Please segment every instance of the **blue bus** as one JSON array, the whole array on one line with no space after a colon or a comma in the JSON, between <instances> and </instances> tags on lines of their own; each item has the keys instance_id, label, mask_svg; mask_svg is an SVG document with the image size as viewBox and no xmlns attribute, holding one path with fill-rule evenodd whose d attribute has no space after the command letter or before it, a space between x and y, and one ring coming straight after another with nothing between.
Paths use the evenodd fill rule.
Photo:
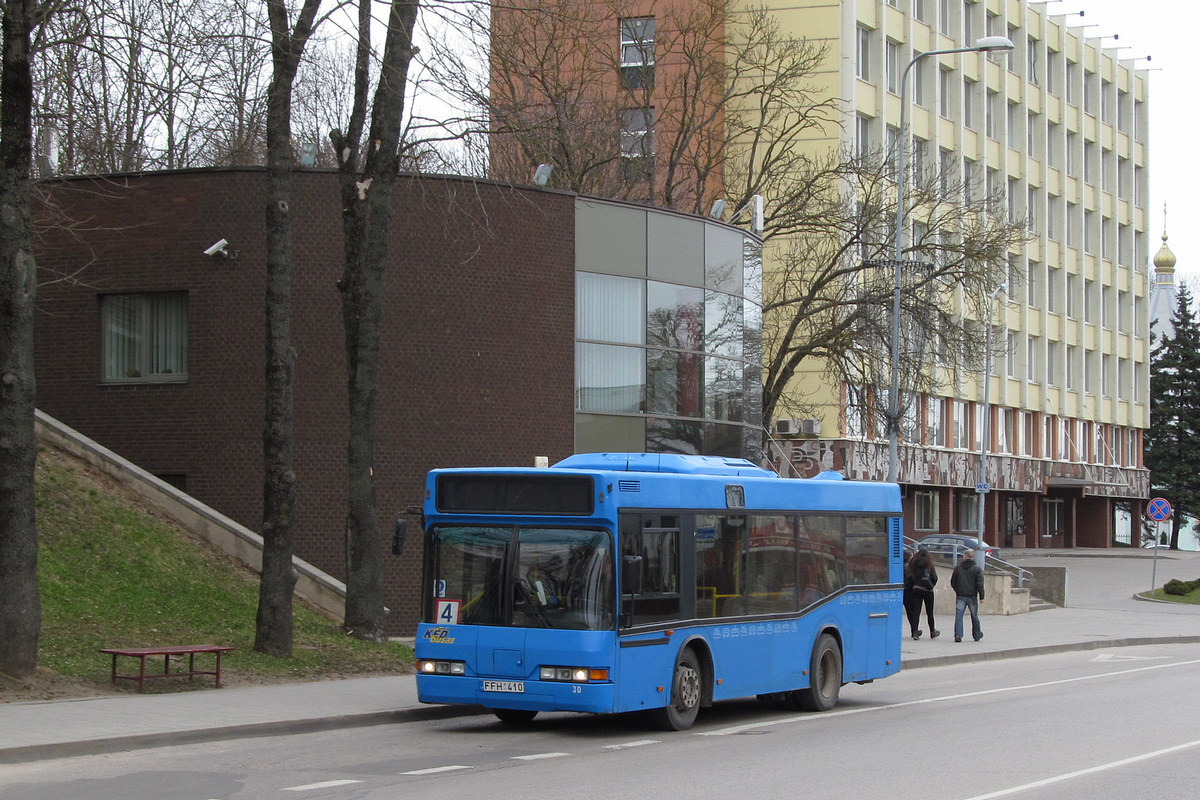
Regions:
<instances>
[{"instance_id":1,"label":"blue bus","mask_svg":"<svg viewBox=\"0 0 1200 800\"><path fill-rule=\"evenodd\" d=\"M835 472L812 479L784 479L743 459L644 453L576 454L549 468L442 469L430 472L426 483L422 618L416 640L418 696L425 703L482 705L506 722L528 722L541 710L604 713L647 711L666 730L690 728L700 708L722 699L755 696L818 712L834 707L844 683L867 683L900 670L902 553L900 492L896 484L845 481Z\"/></svg>"}]
</instances>

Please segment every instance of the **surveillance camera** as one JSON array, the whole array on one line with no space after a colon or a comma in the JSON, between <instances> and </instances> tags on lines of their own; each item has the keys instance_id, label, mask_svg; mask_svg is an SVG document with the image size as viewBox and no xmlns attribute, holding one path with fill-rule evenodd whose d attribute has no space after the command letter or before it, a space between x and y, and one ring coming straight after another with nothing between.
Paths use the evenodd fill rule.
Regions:
<instances>
[{"instance_id":1,"label":"surveillance camera","mask_svg":"<svg viewBox=\"0 0 1200 800\"><path fill-rule=\"evenodd\" d=\"M204 251L204 254L210 256L219 255L228 255L226 248L227 248L228 243L226 239L222 238Z\"/></svg>"}]
</instances>

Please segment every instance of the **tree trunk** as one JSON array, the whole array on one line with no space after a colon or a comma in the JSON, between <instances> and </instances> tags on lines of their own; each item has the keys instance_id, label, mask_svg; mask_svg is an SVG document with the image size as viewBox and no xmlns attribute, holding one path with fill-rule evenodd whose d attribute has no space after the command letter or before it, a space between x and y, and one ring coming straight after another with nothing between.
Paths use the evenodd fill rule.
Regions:
<instances>
[{"instance_id":1,"label":"tree trunk","mask_svg":"<svg viewBox=\"0 0 1200 800\"><path fill-rule=\"evenodd\" d=\"M375 406L378 390L380 320L382 315L382 275L387 258L407 72L413 54L412 37L418 10L416 0L392 0L379 82L375 94L367 149L361 175L356 175L357 153L346 146L357 142L353 124L346 142L333 137L340 156L346 261L341 283L347 361L350 428L347 452L348 508L346 529L347 567L345 628L359 638L379 640L386 634L382 584L383 554L373 472Z\"/></svg>"},{"instance_id":2,"label":"tree trunk","mask_svg":"<svg viewBox=\"0 0 1200 800\"><path fill-rule=\"evenodd\" d=\"M292 561L295 495L294 434L294 358L290 337L292 272L292 219L290 213L294 156L291 140L292 85L320 0L306 0L294 33L290 32L284 0L267 0L272 32L273 77L268 96L267 140L268 203L266 208L267 286L265 297L265 420L263 436L264 472L263 553L254 649L272 656L290 657L293 643L293 598L296 576Z\"/></svg>"},{"instance_id":3,"label":"tree trunk","mask_svg":"<svg viewBox=\"0 0 1200 800\"><path fill-rule=\"evenodd\" d=\"M34 482L37 447L34 433L35 377L33 358L33 313L36 285L36 266L33 258L31 213L32 91L30 38L36 4L31 0L8 0L4 7L2 30L3 63L0 69L0 317L0 672L20 677L36 671L41 609L37 572L38 539L36 526Z\"/></svg>"}]
</instances>

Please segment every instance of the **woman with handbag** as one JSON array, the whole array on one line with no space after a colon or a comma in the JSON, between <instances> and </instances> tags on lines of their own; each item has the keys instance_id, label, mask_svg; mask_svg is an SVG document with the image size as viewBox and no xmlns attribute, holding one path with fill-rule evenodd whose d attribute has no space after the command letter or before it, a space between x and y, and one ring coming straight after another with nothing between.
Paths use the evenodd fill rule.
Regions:
<instances>
[{"instance_id":1,"label":"woman with handbag","mask_svg":"<svg viewBox=\"0 0 1200 800\"><path fill-rule=\"evenodd\" d=\"M928 550L921 548L910 559L905 570L905 585L908 590L905 603L912 639L919 639L923 632L919 627L921 610L924 605L932 639L941 635L934 625L934 588L938 580L937 572Z\"/></svg>"}]
</instances>

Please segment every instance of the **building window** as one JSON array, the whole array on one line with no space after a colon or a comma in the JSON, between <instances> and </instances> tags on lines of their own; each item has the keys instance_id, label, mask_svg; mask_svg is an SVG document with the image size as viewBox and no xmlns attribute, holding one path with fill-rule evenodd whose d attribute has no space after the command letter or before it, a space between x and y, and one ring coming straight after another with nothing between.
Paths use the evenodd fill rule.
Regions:
<instances>
[{"instance_id":1,"label":"building window","mask_svg":"<svg viewBox=\"0 0 1200 800\"><path fill-rule=\"evenodd\" d=\"M963 94L963 122L964 126L970 129L974 129L975 125L973 103L973 92L974 82L969 79L964 79Z\"/></svg>"},{"instance_id":2,"label":"building window","mask_svg":"<svg viewBox=\"0 0 1200 800\"><path fill-rule=\"evenodd\" d=\"M1062 535L1064 531L1063 516L1063 500L1059 498L1046 498L1042 500L1043 505L1042 514L1043 523L1042 536L1047 538Z\"/></svg>"},{"instance_id":3,"label":"building window","mask_svg":"<svg viewBox=\"0 0 1200 800\"><path fill-rule=\"evenodd\" d=\"M1060 156L1062 148L1060 137L1060 127L1057 123L1049 122L1047 126L1046 153L1046 161L1048 166L1056 169L1061 166L1061 158Z\"/></svg>"},{"instance_id":4,"label":"building window","mask_svg":"<svg viewBox=\"0 0 1200 800\"><path fill-rule=\"evenodd\" d=\"M185 292L113 295L101 297L103 380L115 382L156 382L183 381L187 380L188 298Z\"/></svg>"},{"instance_id":5,"label":"building window","mask_svg":"<svg viewBox=\"0 0 1200 800\"><path fill-rule=\"evenodd\" d=\"M963 450L968 448L968 430L969 424L967 402L955 400L952 404L952 431L953 435L952 448Z\"/></svg>"},{"instance_id":6,"label":"building window","mask_svg":"<svg viewBox=\"0 0 1200 800\"><path fill-rule=\"evenodd\" d=\"M928 445L936 447L946 447L946 434L944 414L944 399L935 397L928 397L926 406L927 432Z\"/></svg>"},{"instance_id":7,"label":"building window","mask_svg":"<svg viewBox=\"0 0 1200 800\"><path fill-rule=\"evenodd\" d=\"M653 137L654 109L637 108L624 110L621 115L621 153L624 158L642 158L652 156L654 152Z\"/></svg>"},{"instance_id":8,"label":"building window","mask_svg":"<svg viewBox=\"0 0 1200 800\"><path fill-rule=\"evenodd\" d=\"M924 490L914 492L914 529L922 532L939 530L939 508L937 492Z\"/></svg>"},{"instance_id":9,"label":"building window","mask_svg":"<svg viewBox=\"0 0 1200 800\"><path fill-rule=\"evenodd\" d=\"M943 117L950 117L952 108L951 101L951 69L939 68L938 74L939 78L939 114Z\"/></svg>"},{"instance_id":10,"label":"building window","mask_svg":"<svg viewBox=\"0 0 1200 800\"><path fill-rule=\"evenodd\" d=\"M886 85L889 92L893 94L899 94L900 74L900 45L896 42L889 39L885 44Z\"/></svg>"},{"instance_id":11,"label":"building window","mask_svg":"<svg viewBox=\"0 0 1200 800\"><path fill-rule=\"evenodd\" d=\"M1011 408L1001 408L999 412L996 453L1011 455L1016 451L1016 410Z\"/></svg>"},{"instance_id":12,"label":"building window","mask_svg":"<svg viewBox=\"0 0 1200 800\"><path fill-rule=\"evenodd\" d=\"M913 67L914 95L914 102L919 106L924 107L928 107L929 95L926 85L927 81L927 76L932 64L927 64L928 58L920 61Z\"/></svg>"},{"instance_id":13,"label":"building window","mask_svg":"<svg viewBox=\"0 0 1200 800\"><path fill-rule=\"evenodd\" d=\"M624 87L631 89L650 88L654 85L655 21L653 17L622 19L620 23L621 49L621 61L620 68Z\"/></svg>"},{"instance_id":14,"label":"building window","mask_svg":"<svg viewBox=\"0 0 1200 800\"><path fill-rule=\"evenodd\" d=\"M870 65L871 33L870 29L860 25L857 29L856 44L856 77L869 82L871 73Z\"/></svg>"},{"instance_id":15,"label":"building window","mask_svg":"<svg viewBox=\"0 0 1200 800\"><path fill-rule=\"evenodd\" d=\"M978 507L979 495L972 491L960 491L956 493L957 519L956 529L961 532L975 532L978 528Z\"/></svg>"},{"instance_id":16,"label":"building window","mask_svg":"<svg viewBox=\"0 0 1200 800\"><path fill-rule=\"evenodd\" d=\"M860 114L856 117L855 138L855 150L857 155L864 156L869 153L871 146L870 123L871 121L869 117Z\"/></svg>"}]
</instances>

